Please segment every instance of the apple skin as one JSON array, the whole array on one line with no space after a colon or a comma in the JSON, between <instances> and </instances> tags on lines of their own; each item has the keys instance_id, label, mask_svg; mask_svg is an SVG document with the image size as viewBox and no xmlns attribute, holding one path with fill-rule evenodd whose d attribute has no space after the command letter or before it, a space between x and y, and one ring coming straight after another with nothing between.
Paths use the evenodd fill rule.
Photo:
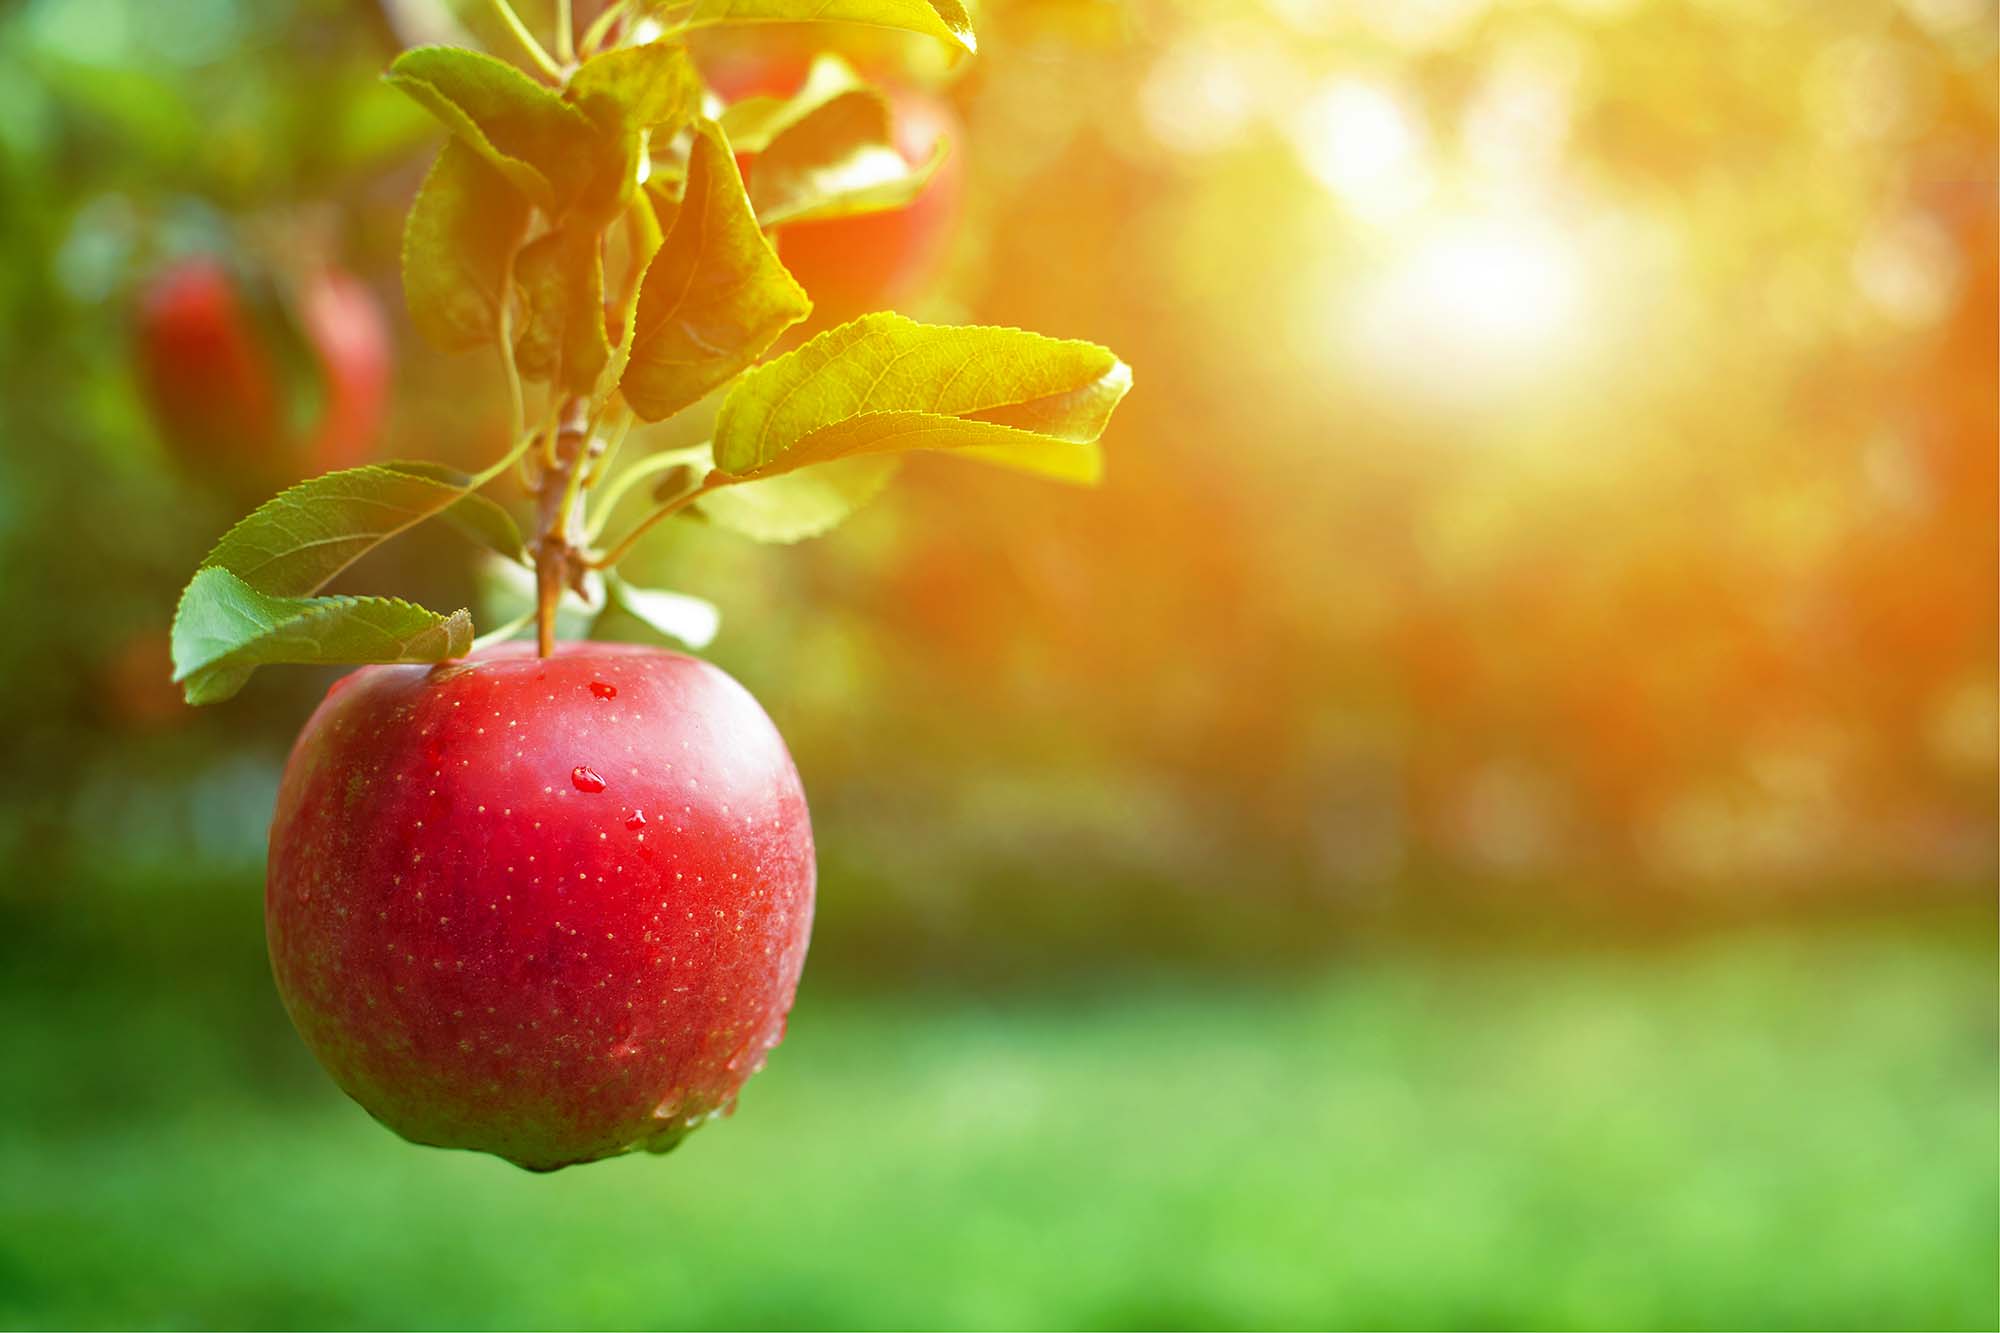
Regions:
<instances>
[{"instance_id":1,"label":"apple skin","mask_svg":"<svg viewBox=\"0 0 2000 1333\"><path fill-rule=\"evenodd\" d=\"M299 1033L339 1085L382 1123L415 1143L487 1151L539 1172L639 1149L665 1153L702 1121L732 1109L739 1089L781 1039L805 958L813 913L815 866L807 803L781 736L752 696L716 666L680 654L630 645L566 644L544 660L527 644L507 644L452 665L364 667L337 682L304 728L284 772L272 825L266 898L267 937L278 991Z\"/></svg>"},{"instance_id":2,"label":"apple skin","mask_svg":"<svg viewBox=\"0 0 2000 1333\"><path fill-rule=\"evenodd\" d=\"M287 395L294 392L234 273L219 258L203 255L178 261L161 271L142 293L135 316L135 364L143 400L166 443L180 463L231 488L262 492L322 472L358 465L369 458L384 423L393 369L390 337L379 305L363 282L334 266L318 266L296 288L292 314L313 358L324 392L317 419L299 429Z\"/></svg>"}]
</instances>

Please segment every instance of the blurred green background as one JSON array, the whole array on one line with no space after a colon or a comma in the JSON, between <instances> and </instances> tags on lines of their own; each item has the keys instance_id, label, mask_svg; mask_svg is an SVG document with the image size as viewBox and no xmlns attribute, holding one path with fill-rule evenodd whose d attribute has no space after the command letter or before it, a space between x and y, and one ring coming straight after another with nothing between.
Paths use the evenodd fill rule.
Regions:
<instances>
[{"instance_id":1,"label":"blurred green background","mask_svg":"<svg viewBox=\"0 0 2000 1333\"><path fill-rule=\"evenodd\" d=\"M2000 1035L1996 1014L1996 12L1989 0L1015 0L981 6L978 61L833 29L756 34L781 48L832 43L929 91L964 120L965 205L942 274L902 304L924 318L1008 323L1107 343L1136 368L1101 491L1069 491L979 468L922 463L836 534L791 548L670 524L634 571L722 606L714 657L753 689L785 731L812 798L822 866L818 929L789 1038L730 1119L675 1153L533 1177L495 1160L407 1147L338 1094L290 1032L265 971L260 900L264 830L283 754L328 677L267 670L230 705L196 714L166 685L165 630L187 572L243 505L240 484L171 450L134 382L134 307L175 255L335 259L373 289L397 346L383 456L484 461L506 430L493 368L426 350L402 321L396 266L400 219L436 138L375 76L404 37L440 22L490 40L486 7L323 0L20 0L0 7L0 735L0 1321L10 1326L1972 1327L2000 1324ZM346 585L480 609L477 570L448 534L417 533L356 569Z\"/></svg>"}]
</instances>

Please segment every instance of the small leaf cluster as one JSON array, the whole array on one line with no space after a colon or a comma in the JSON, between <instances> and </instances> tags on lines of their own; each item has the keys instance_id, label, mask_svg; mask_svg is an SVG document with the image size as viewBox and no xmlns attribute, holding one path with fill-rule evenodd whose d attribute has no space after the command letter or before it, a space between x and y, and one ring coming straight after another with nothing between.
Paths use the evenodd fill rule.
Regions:
<instances>
[{"instance_id":1,"label":"small leaf cluster","mask_svg":"<svg viewBox=\"0 0 2000 1333\"><path fill-rule=\"evenodd\" d=\"M235 526L207 556L182 598L174 630L175 676L195 704L229 698L257 666L275 663L433 662L477 646L467 612L443 615L391 598L319 595L329 579L371 547L428 518L443 518L520 571L534 589L531 610L485 637L509 637L534 620L545 652L563 601L589 606L592 632L633 623L701 645L714 631L712 607L622 582L612 569L657 522L685 512L760 541L793 541L825 531L882 489L905 452L938 451L1086 485L1101 475L1100 435L1131 382L1128 368L1104 348L1007 328L929 326L888 312L865 316L771 357L782 337L811 314L810 298L781 262L769 232L782 225L903 207L921 191L949 144L913 168L894 147L889 100L837 57L821 57L794 96L747 98L725 108L705 87L684 39L700 26L801 20L866 23L920 32L970 52L975 42L966 10L954 0L621 0L578 38L560 31L553 56L513 21L529 70L476 50L428 46L404 52L385 76L437 119L447 136L408 213L401 264L412 324L445 350L497 353L512 397L513 447L477 476L422 463L385 463L327 475L285 491ZM636 423L665 420L721 394L709 444L619 460ZM480 489L517 476L536 504L531 534ZM603 533L620 500L644 492L651 508L613 539ZM755 155L754 185L746 186L738 155Z\"/></svg>"}]
</instances>

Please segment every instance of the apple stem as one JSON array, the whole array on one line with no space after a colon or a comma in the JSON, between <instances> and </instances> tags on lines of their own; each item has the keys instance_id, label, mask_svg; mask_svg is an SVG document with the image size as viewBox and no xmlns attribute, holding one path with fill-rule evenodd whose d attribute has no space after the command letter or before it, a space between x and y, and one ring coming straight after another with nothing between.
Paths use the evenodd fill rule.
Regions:
<instances>
[{"instance_id":1,"label":"apple stem","mask_svg":"<svg viewBox=\"0 0 2000 1333\"><path fill-rule=\"evenodd\" d=\"M537 496L536 530L533 548L537 577L536 617L538 656L547 657L554 652L556 616L563 590L580 585L587 566L580 560L582 539L580 508L575 504L578 472L588 461L591 430L586 399L574 396L562 404L555 433L552 465L541 474Z\"/></svg>"},{"instance_id":2,"label":"apple stem","mask_svg":"<svg viewBox=\"0 0 2000 1333\"><path fill-rule=\"evenodd\" d=\"M551 558L545 550L538 549L536 556L537 584L536 622L538 656L545 658L551 656L554 650L556 613L564 583L564 572L560 558Z\"/></svg>"}]
</instances>

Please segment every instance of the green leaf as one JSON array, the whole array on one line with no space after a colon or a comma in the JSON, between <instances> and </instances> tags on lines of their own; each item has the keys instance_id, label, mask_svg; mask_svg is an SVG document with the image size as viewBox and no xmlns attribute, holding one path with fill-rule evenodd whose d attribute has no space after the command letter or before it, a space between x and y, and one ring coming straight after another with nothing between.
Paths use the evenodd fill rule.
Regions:
<instances>
[{"instance_id":1,"label":"green leaf","mask_svg":"<svg viewBox=\"0 0 2000 1333\"><path fill-rule=\"evenodd\" d=\"M405 225L402 261L405 296L414 326L429 340L448 351L465 351L497 339L509 265L527 227L531 205L462 140L447 141L414 200Z\"/></svg>"},{"instance_id":2,"label":"green leaf","mask_svg":"<svg viewBox=\"0 0 2000 1333\"><path fill-rule=\"evenodd\" d=\"M552 215L561 213L605 167L606 141L597 124L554 91L502 60L458 47L428 46L405 51L391 66L386 79L426 108L460 139L500 172L519 191Z\"/></svg>"},{"instance_id":3,"label":"green leaf","mask_svg":"<svg viewBox=\"0 0 2000 1333\"><path fill-rule=\"evenodd\" d=\"M219 702L237 693L257 666L285 663L304 664L425 663L465 655L473 638L471 617L463 609L444 616L398 599L342 596L306 598L266 595L223 567L200 569L184 592L175 616L172 643L176 682L182 683L187 702L198 705Z\"/></svg>"},{"instance_id":4,"label":"green leaf","mask_svg":"<svg viewBox=\"0 0 2000 1333\"><path fill-rule=\"evenodd\" d=\"M703 495L693 506L706 519L717 526L760 542L788 543L822 535L884 490L902 461L892 456L866 456L847 459L759 480L724 486Z\"/></svg>"},{"instance_id":5,"label":"green leaf","mask_svg":"<svg viewBox=\"0 0 2000 1333\"><path fill-rule=\"evenodd\" d=\"M613 355L605 323L603 256L596 231L570 226L551 231L522 249L515 262L514 275L522 294L525 317L516 345L516 360L522 375L548 380L567 393L594 397L599 378Z\"/></svg>"},{"instance_id":6,"label":"green leaf","mask_svg":"<svg viewBox=\"0 0 2000 1333\"><path fill-rule=\"evenodd\" d=\"M649 196L663 225L669 226L684 194L693 142L696 135L678 135L663 144L656 139L651 141L644 192Z\"/></svg>"},{"instance_id":7,"label":"green leaf","mask_svg":"<svg viewBox=\"0 0 2000 1333\"><path fill-rule=\"evenodd\" d=\"M585 61L572 77L563 95L597 125L601 138L598 161L579 199L579 212L601 225L630 203L637 186L639 161L650 135L669 137L698 112L704 88L684 47L674 43L656 42L634 47L614 49Z\"/></svg>"},{"instance_id":8,"label":"green leaf","mask_svg":"<svg viewBox=\"0 0 2000 1333\"><path fill-rule=\"evenodd\" d=\"M810 299L781 263L754 217L727 141L715 124L697 123L685 193L668 234L643 277L629 351L619 382L627 401L642 418L656 421L693 403L755 361L785 329L810 313Z\"/></svg>"},{"instance_id":9,"label":"green leaf","mask_svg":"<svg viewBox=\"0 0 2000 1333\"><path fill-rule=\"evenodd\" d=\"M782 474L808 465L862 455L939 449L1072 482L1093 483L1102 471L1096 442L1131 383L1130 369L1104 347L1003 328L929 326L887 313L870 315L821 335L748 374L732 388L719 413L713 443L716 466L727 475L749 478Z\"/></svg>"},{"instance_id":10,"label":"green leaf","mask_svg":"<svg viewBox=\"0 0 2000 1333\"><path fill-rule=\"evenodd\" d=\"M735 151L746 153L761 153L779 131L796 119L799 113L796 101L805 94L803 90L793 98L757 95L743 98L729 104L720 112L719 121ZM822 60L839 58L823 56Z\"/></svg>"},{"instance_id":11,"label":"green leaf","mask_svg":"<svg viewBox=\"0 0 2000 1333\"><path fill-rule=\"evenodd\" d=\"M592 628L592 638L622 637L620 619L629 618L654 633L678 641L695 650L706 648L715 639L721 617L715 605L701 598L674 592L639 588L614 575L605 576L608 606Z\"/></svg>"},{"instance_id":12,"label":"green leaf","mask_svg":"<svg viewBox=\"0 0 2000 1333\"><path fill-rule=\"evenodd\" d=\"M504 507L476 492L469 492L440 516L463 536L496 553L514 560L523 561L529 559L524 539L515 518Z\"/></svg>"},{"instance_id":13,"label":"green leaf","mask_svg":"<svg viewBox=\"0 0 2000 1333\"><path fill-rule=\"evenodd\" d=\"M453 509L472 496L472 477L429 463L391 462L330 473L295 485L264 503L229 530L203 560L202 566L224 568L258 591L269 595L296 597L311 594L371 548L426 519ZM485 507L499 508L483 500L462 510L458 516L507 544L497 521ZM518 552L521 538L515 529L511 543ZM500 510L500 516L511 529L512 521Z\"/></svg>"},{"instance_id":14,"label":"green leaf","mask_svg":"<svg viewBox=\"0 0 2000 1333\"><path fill-rule=\"evenodd\" d=\"M631 213L634 234L632 248L649 262L651 257L664 242L667 231L677 218L685 185L685 171L680 176L671 180L663 180L655 175L640 192Z\"/></svg>"},{"instance_id":15,"label":"green leaf","mask_svg":"<svg viewBox=\"0 0 2000 1333\"><path fill-rule=\"evenodd\" d=\"M675 130L698 112L704 87L685 48L675 43L658 42L610 50L584 61L571 78L565 94L569 100L601 126L621 130L640 130L659 127Z\"/></svg>"},{"instance_id":16,"label":"green leaf","mask_svg":"<svg viewBox=\"0 0 2000 1333\"><path fill-rule=\"evenodd\" d=\"M829 104L808 121L779 137L759 160L751 194L759 220L766 227L899 209L913 202L950 151L947 141L940 138L928 160L913 168L888 141L888 120L877 116L869 98L856 93Z\"/></svg>"},{"instance_id":17,"label":"green leaf","mask_svg":"<svg viewBox=\"0 0 2000 1333\"><path fill-rule=\"evenodd\" d=\"M521 530L513 515L501 505L475 490L467 490L459 499L440 512L439 517L461 534L478 545L514 561L527 562L528 554ZM424 463L400 463L387 465L409 471L427 474L452 485L465 486L477 481L443 465Z\"/></svg>"},{"instance_id":18,"label":"green leaf","mask_svg":"<svg viewBox=\"0 0 2000 1333\"><path fill-rule=\"evenodd\" d=\"M687 10L684 22L689 27L731 23L823 21L847 22L902 29L935 37L971 52L977 47L969 13L960 0L697 0L685 5L665 0L661 7Z\"/></svg>"},{"instance_id":19,"label":"green leaf","mask_svg":"<svg viewBox=\"0 0 2000 1333\"><path fill-rule=\"evenodd\" d=\"M750 199L764 227L899 208L916 198L949 149L941 138L927 162L913 169L895 146L889 103L878 91L861 82L838 56L822 56L815 64L804 88L779 111L758 115L753 132L763 145L750 185Z\"/></svg>"},{"instance_id":20,"label":"green leaf","mask_svg":"<svg viewBox=\"0 0 2000 1333\"><path fill-rule=\"evenodd\" d=\"M719 118L733 148L740 153L763 153L778 136L827 103L852 92L880 94L844 59L828 51L815 57L800 88L789 97L751 96L729 104Z\"/></svg>"},{"instance_id":21,"label":"green leaf","mask_svg":"<svg viewBox=\"0 0 2000 1333\"><path fill-rule=\"evenodd\" d=\"M626 205L621 224L605 232L605 284L620 295L606 306L607 342L611 359L598 383L601 390L617 382L628 363L644 272L665 240L665 229L678 211L678 203L661 192L656 183L650 180Z\"/></svg>"}]
</instances>

